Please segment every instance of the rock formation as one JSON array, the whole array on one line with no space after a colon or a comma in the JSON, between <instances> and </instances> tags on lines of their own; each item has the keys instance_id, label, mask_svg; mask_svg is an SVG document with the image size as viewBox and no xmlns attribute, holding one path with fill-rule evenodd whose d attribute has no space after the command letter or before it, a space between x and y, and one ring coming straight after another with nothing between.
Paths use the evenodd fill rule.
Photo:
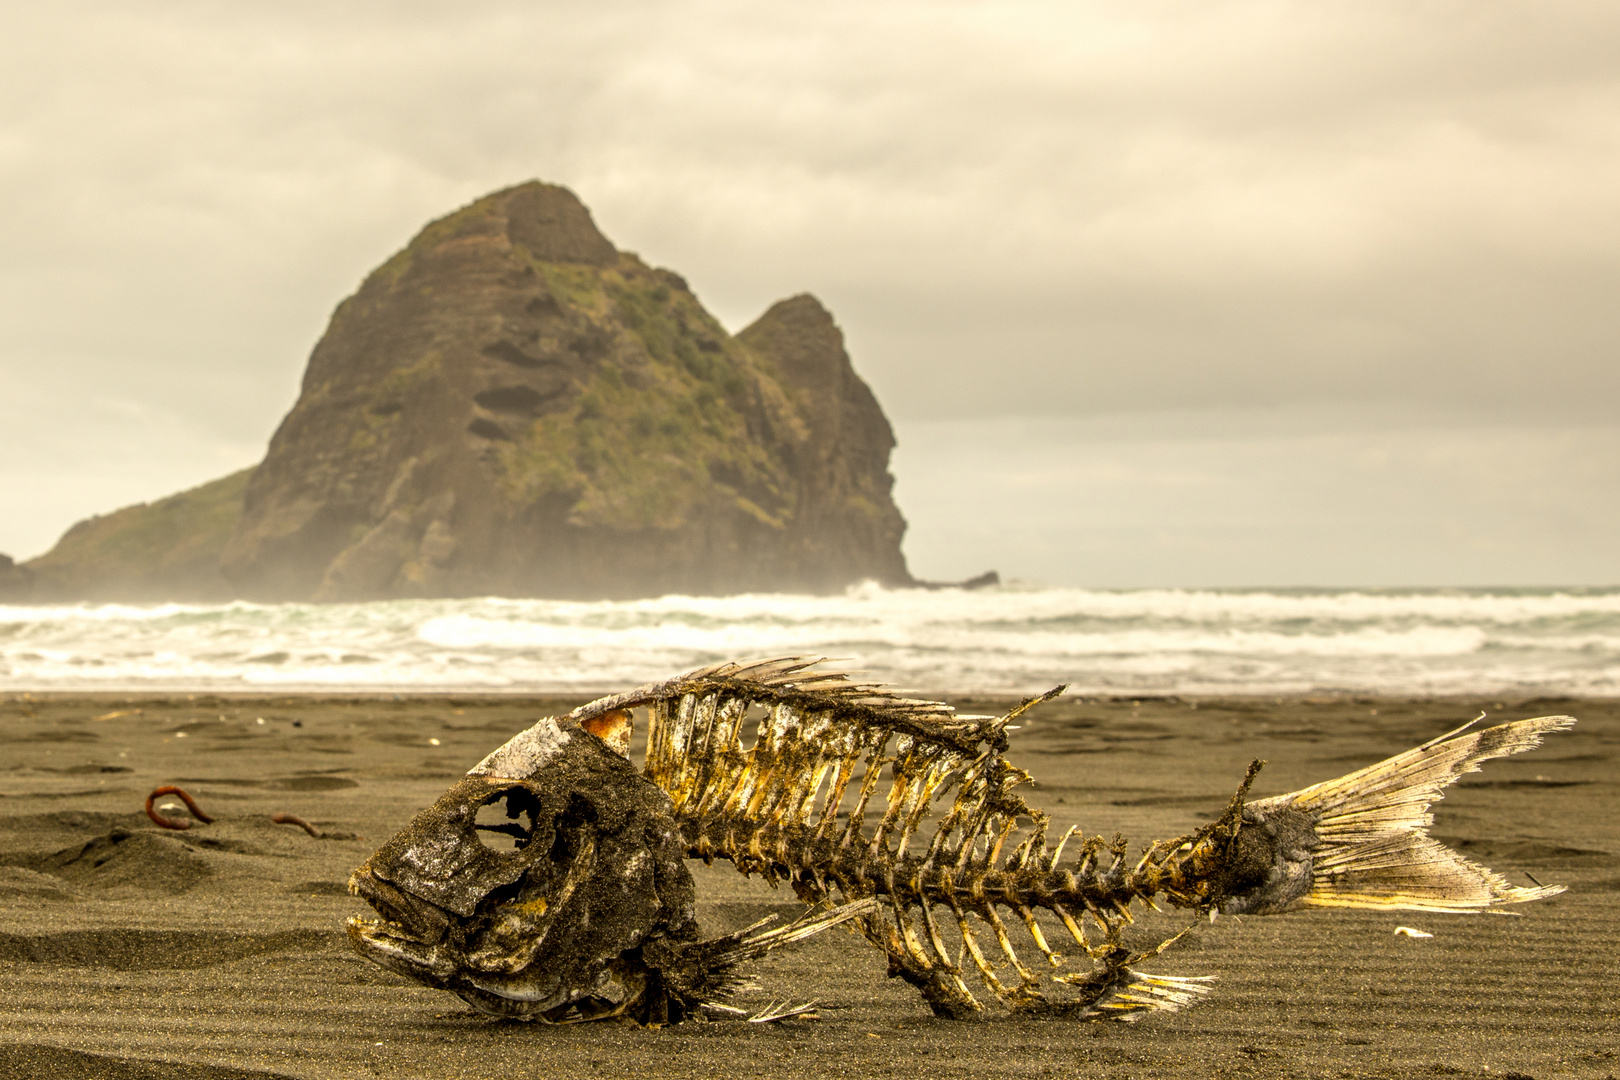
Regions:
<instances>
[{"instance_id":1,"label":"rock formation","mask_svg":"<svg viewBox=\"0 0 1620 1080\"><path fill-rule=\"evenodd\" d=\"M36 592L102 598L209 598L228 594L263 600L342 600L487 595L622 599L673 592L830 591L869 577L890 585L913 584L899 547L905 524L893 501L887 464L894 437L876 399L853 369L832 316L810 295L783 300L734 338L704 309L682 278L613 248L571 191L530 182L490 195L430 225L340 304L310 360L299 397L256 469L156 503L81 522L53 551L29 564Z\"/></svg>"},{"instance_id":2,"label":"rock formation","mask_svg":"<svg viewBox=\"0 0 1620 1080\"><path fill-rule=\"evenodd\" d=\"M0 601L87 599L139 602L230 599L235 591L220 573L219 557L241 514L242 499L252 470L245 470L148 504L138 504L75 523L49 552L14 569L11 589L0 576Z\"/></svg>"}]
</instances>

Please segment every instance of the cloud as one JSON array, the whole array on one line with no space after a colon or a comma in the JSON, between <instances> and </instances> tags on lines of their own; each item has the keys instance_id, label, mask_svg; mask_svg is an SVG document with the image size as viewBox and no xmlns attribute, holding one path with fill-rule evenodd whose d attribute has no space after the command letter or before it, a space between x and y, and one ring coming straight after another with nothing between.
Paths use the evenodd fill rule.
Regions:
<instances>
[{"instance_id":1,"label":"cloud","mask_svg":"<svg viewBox=\"0 0 1620 1080\"><path fill-rule=\"evenodd\" d=\"M1612 303L1620 284L1620 86L1620 10L1604 3L1386 2L1333 6L1247 0L1198 4L832 2L808 6L731 3L303 3L226 7L197 3L39 5L11 14L0 47L0 366L41 404L29 421L0 436L0 455L43 464L52 432L90 423L87 394L132 401L173 420L147 438L212 445L229 458L249 431L262 442L292 402L303 363L335 303L432 216L531 175L573 186L617 244L682 272L733 328L782 296L812 289L839 315L859 366L891 413L905 422L985 415L1082 417L1170 409L1312 408L1328 403L1456 411L1531 423L1597 422L1620 393Z\"/></svg>"},{"instance_id":2,"label":"cloud","mask_svg":"<svg viewBox=\"0 0 1620 1080\"><path fill-rule=\"evenodd\" d=\"M1408 423L1356 428L1354 412L1329 409L1252 411L1217 418L1205 413L1168 412L1109 418L982 419L901 424L897 495L910 520L906 548L914 574L937 580L959 580L993 566L1005 575L1042 584L1102 587L1169 586L1311 586L1328 587L1612 585L1620 581L1620 562L1612 538L1620 529L1620 505L1591 495L1620 487L1620 428Z\"/></svg>"}]
</instances>

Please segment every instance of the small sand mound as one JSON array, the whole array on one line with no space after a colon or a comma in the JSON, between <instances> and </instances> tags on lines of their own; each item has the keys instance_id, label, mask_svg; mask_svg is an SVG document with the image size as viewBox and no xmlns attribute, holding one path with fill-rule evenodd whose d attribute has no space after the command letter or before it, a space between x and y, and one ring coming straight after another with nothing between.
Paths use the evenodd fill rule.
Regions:
<instances>
[{"instance_id":1,"label":"small sand mound","mask_svg":"<svg viewBox=\"0 0 1620 1080\"><path fill-rule=\"evenodd\" d=\"M43 869L85 889L111 893L172 895L186 891L213 874L209 859L196 846L177 835L151 830L132 830L117 826L107 834L89 841L78 848L62 851L44 861Z\"/></svg>"}]
</instances>

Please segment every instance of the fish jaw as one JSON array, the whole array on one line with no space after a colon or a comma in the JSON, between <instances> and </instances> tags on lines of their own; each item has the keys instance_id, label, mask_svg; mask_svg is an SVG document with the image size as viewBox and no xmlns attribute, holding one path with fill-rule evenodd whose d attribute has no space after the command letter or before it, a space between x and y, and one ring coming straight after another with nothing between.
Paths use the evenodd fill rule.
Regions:
<instances>
[{"instance_id":1,"label":"fish jaw","mask_svg":"<svg viewBox=\"0 0 1620 1080\"><path fill-rule=\"evenodd\" d=\"M449 914L434 904L396 885L377 874L368 864L354 871L348 882L348 892L371 905L381 917L381 921L396 928L397 932L423 944L434 945L443 941L449 928Z\"/></svg>"},{"instance_id":2,"label":"fish jaw","mask_svg":"<svg viewBox=\"0 0 1620 1080\"><path fill-rule=\"evenodd\" d=\"M458 966L445 947L449 921L447 913L376 875L369 866L363 866L352 874L348 884L350 893L364 900L378 912L379 918L356 916L347 920L347 929L352 945L360 954L387 969L432 986L443 987Z\"/></svg>"},{"instance_id":3,"label":"fish jaw","mask_svg":"<svg viewBox=\"0 0 1620 1080\"><path fill-rule=\"evenodd\" d=\"M554 1008L567 1005L576 994L552 980L539 980L485 973L468 973L443 943L426 944L409 935L400 925L380 919L353 917L346 923L350 941L357 952L380 967L436 989L450 990L484 1014L517 1019L538 1019Z\"/></svg>"},{"instance_id":4,"label":"fish jaw","mask_svg":"<svg viewBox=\"0 0 1620 1080\"><path fill-rule=\"evenodd\" d=\"M446 954L441 945L423 943L403 932L400 926L383 920L357 916L348 919L347 930L352 946L364 957L386 969L433 987L446 988L456 971L456 962Z\"/></svg>"},{"instance_id":5,"label":"fish jaw","mask_svg":"<svg viewBox=\"0 0 1620 1080\"><path fill-rule=\"evenodd\" d=\"M489 958L468 957L460 934L452 932L452 914L382 878L367 865L351 874L348 891L372 905L380 917L353 916L346 923L351 945L361 955L385 969L431 987L452 991L485 1014L523 1019L544 1018L544 1014L598 987L574 988L543 972L504 971Z\"/></svg>"}]
</instances>

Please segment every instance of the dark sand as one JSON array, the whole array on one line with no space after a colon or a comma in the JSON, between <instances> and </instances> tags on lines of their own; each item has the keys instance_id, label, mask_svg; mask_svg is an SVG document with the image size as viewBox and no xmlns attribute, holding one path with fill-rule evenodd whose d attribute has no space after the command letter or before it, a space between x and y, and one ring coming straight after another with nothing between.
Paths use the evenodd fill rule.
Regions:
<instances>
[{"instance_id":1,"label":"dark sand","mask_svg":"<svg viewBox=\"0 0 1620 1080\"><path fill-rule=\"evenodd\" d=\"M1569 712L1582 722L1535 753L1490 763L1439 804L1436 834L1518 882L1567 883L1569 892L1510 917L1319 911L1205 923L1145 970L1220 977L1214 993L1189 1011L1129 1024L935 1021L908 986L885 979L882 957L842 930L763 963L764 994L823 1001L821 1019L768 1026L708 1022L652 1031L604 1023L561 1028L484 1021L451 996L391 976L347 951L342 920L365 909L342 886L352 868L478 759L532 719L576 702L517 698L153 697L14 695L0 701L0 1076L152 1078L293 1077L1158 1076L1613 1076L1620 1073L1620 943L1614 921L1620 889L1620 808L1616 795L1620 701L1058 701L1015 734L1012 757L1039 781L1030 799L1067 824L1144 841L1186 831L1222 808L1252 755L1270 759L1255 793L1288 791L1408 748L1487 708L1496 720ZM773 910L792 912L791 897L723 867L697 868L705 928L734 928ZM183 783L218 821L183 834L157 831L141 813L145 794L160 783ZM299 813L335 835L322 840L268 820L273 811ZM1184 926L1186 913L1166 914L1143 933ZM1433 932L1431 940L1394 936L1399 924ZM119 827L133 836L82 850Z\"/></svg>"}]
</instances>

